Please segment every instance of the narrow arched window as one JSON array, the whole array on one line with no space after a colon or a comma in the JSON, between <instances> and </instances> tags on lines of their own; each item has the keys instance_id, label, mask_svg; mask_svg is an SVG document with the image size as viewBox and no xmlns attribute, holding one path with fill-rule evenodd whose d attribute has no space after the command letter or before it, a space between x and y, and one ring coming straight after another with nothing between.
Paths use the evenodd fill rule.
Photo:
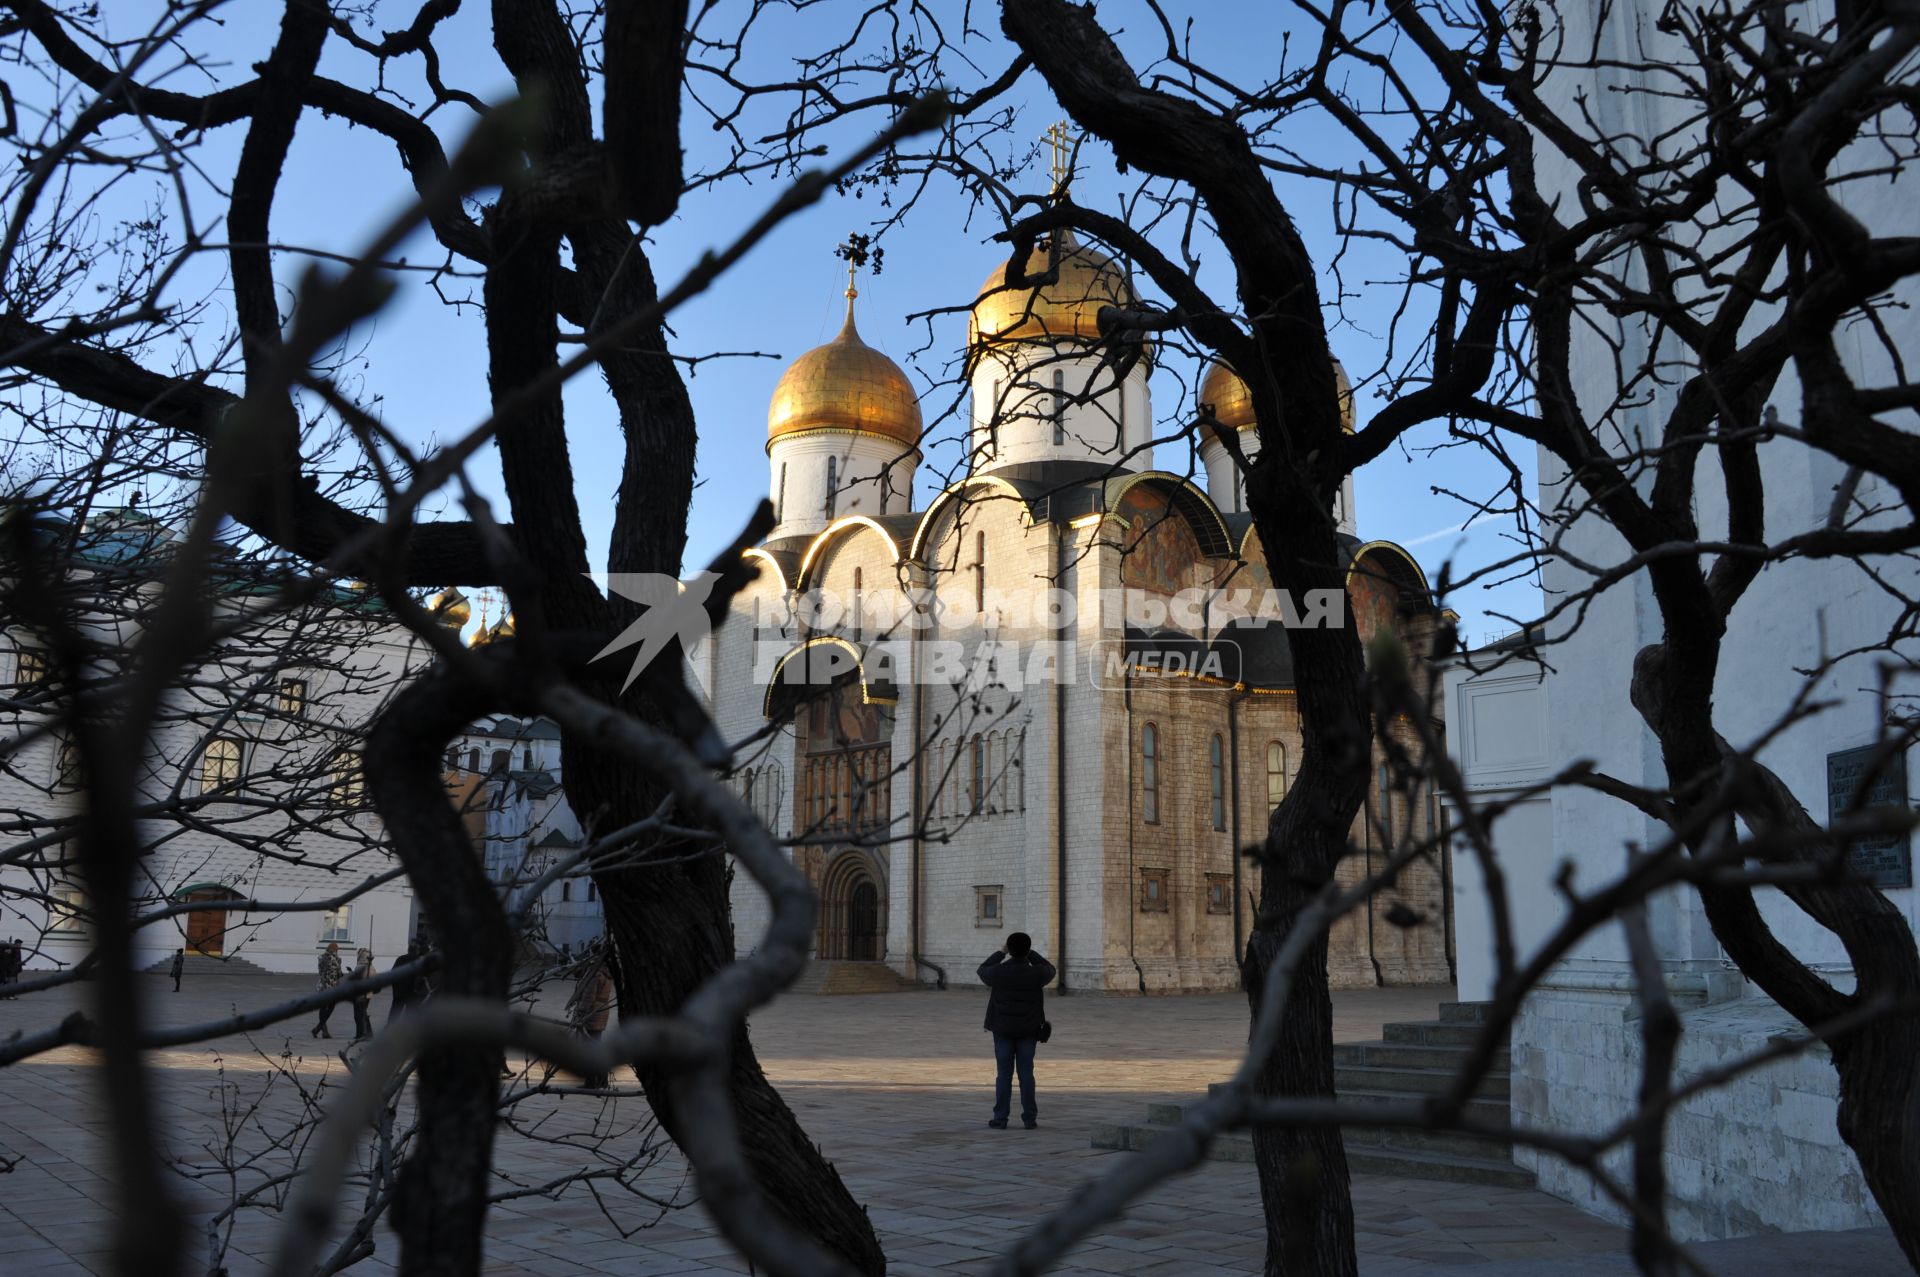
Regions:
<instances>
[{"instance_id":1,"label":"narrow arched window","mask_svg":"<svg viewBox=\"0 0 1920 1277\"><path fill-rule=\"evenodd\" d=\"M783 462L780 467L775 496L775 508L776 524L784 519L784 502L787 478L788 463Z\"/></svg>"},{"instance_id":2,"label":"narrow arched window","mask_svg":"<svg viewBox=\"0 0 1920 1277\"><path fill-rule=\"evenodd\" d=\"M1158 768L1159 756L1157 727L1149 722L1143 729L1141 739L1141 804L1142 816L1145 823L1154 824L1159 822L1158 793Z\"/></svg>"},{"instance_id":3,"label":"narrow arched window","mask_svg":"<svg viewBox=\"0 0 1920 1277\"><path fill-rule=\"evenodd\" d=\"M1053 443L1057 446L1066 444L1065 419L1066 399L1064 371L1057 369L1053 373L1053 396L1052 401Z\"/></svg>"},{"instance_id":4,"label":"narrow arched window","mask_svg":"<svg viewBox=\"0 0 1920 1277\"><path fill-rule=\"evenodd\" d=\"M203 791L208 792L234 788L239 784L241 773L241 747L238 741L229 737L215 736L209 740L203 752L201 762L201 786Z\"/></svg>"},{"instance_id":5,"label":"narrow arched window","mask_svg":"<svg viewBox=\"0 0 1920 1277\"><path fill-rule=\"evenodd\" d=\"M1209 751L1210 787L1210 816L1211 826L1215 831L1225 830L1226 824L1224 773L1224 754L1222 738L1216 734L1211 737Z\"/></svg>"},{"instance_id":6,"label":"narrow arched window","mask_svg":"<svg viewBox=\"0 0 1920 1277\"><path fill-rule=\"evenodd\" d=\"M1285 797L1287 785L1286 772L1286 750L1280 742L1275 741L1268 744L1266 766L1267 800L1270 813L1279 806Z\"/></svg>"},{"instance_id":7,"label":"narrow arched window","mask_svg":"<svg viewBox=\"0 0 1920 1277\"><path fill-rule=\"evenodd\" d=\"M975 582L975 597L976 611L981 614L983 621L986 605L986 538L984 532L977 532L975 546L976 551L974 568Z\"/></svg>"},{"instance_id":8,"label":"narrow arched window","mask_svg":"<svg viewBox=\"0 0 1920 1277\"><path fill-rule=\"evenodd\" d=\"M988 771L984 738L976 733L971 739L970 768L970 811L976 815L985 809Z\"/></svg>"},{"instance_id":9,"label":"narrow arched window","mask_svg":"<svg viewBox=\"0 0 1920 1277\"><path fill-rule=\"evenodd\" d=\"M861 568L856 567L853 572L851 610L853 637L856 643L863 642L863 573Z\"/></svg>"},{"instance_id":10,"label":"narrow arched window","mask_svg":"<svg viewBox=\"0 0 1920 1277\"><path fill-rule=\"evenodd\" d=\"M825 513L830 520L834 517L836 511L838 482L839 476L837 456L827 457Z\"/></svg>"},{"instance_id":11,"label":"narrow arched window","mask_svg":"<svg viewBox=\"0 0 1920 1277\"><path fill-rule=\"evenodd\" d=\"M1379 817L1385 840L1390 843L1394 837L1392 804L1389 772L1386 764L1381 764L1378 769L1377 777L1379 809Z\"/></svg>"}]
</instances>

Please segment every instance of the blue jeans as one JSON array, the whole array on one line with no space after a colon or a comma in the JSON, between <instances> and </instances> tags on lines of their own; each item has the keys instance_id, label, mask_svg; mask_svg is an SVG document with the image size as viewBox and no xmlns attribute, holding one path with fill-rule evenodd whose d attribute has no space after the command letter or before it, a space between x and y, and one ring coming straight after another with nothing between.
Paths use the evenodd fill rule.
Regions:
<instances>
[{"instance_id":1,"label":"blue jeans","mask_svg":"<svg viewBox=\"0 0 1920 1277\"><path fill-rule=\"evenodd\" d=\"M1017 1063L1020 1086L1023 1122L1033 1122L1037 1116L1033 1067L1037 1038L1016 1039L996 1033L993 1037L997 1068L993 1120L1004 1122L1008 1118L1011 1099L1011 1082Z\"/></svg>"}]
</instances>

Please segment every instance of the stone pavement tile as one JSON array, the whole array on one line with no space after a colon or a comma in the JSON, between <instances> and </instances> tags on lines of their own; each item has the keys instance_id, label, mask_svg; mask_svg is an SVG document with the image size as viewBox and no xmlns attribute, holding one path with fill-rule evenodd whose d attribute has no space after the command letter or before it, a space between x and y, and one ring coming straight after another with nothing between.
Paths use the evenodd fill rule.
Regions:
<instances>
[{"instance_id":1,"label":"stone pavement tile","mask_svg":"<svg viewBox=\"0 0 1920 1277\"><path fill-rule=\"evenodd\" d=\"M963 1262L986 1263L996 1258L997 1248L993 1250L942 1243L920 1243L889 1253L889 1260L930 1266L943 1267Z\"/></svg>"},{"instance_id":2,"label":"stone pavement tile","mask_svg":"<svg viewBox=\"0 0 1920 1277\"><path fill-rule=\"evenodd\" d=\"M1128 1274L1147 1270L1165 1265L1169 1261L1164 1253L1158 1254L1098 1247L1080 1246L1066 1257L1067 1262L1075 1266L1112 1274Z\"/></svg>"},{"instance_id":3,"label":"stone pavement tile","mask_svg":"<svg viewBox=\"0 0 1920 1277\"><path fill-rule=\"evenodd\" d=\"M619 1274L623 1277L677 1277L681 1274L713 1272L714 1268L708 1260L663 1254L652 1251L635 1251L630 1249L624 1257L609 1256L601 1260L589 1262L586 1269L573 1271L589 1271L597 1273Z\"/></svg>"}]
</instances>

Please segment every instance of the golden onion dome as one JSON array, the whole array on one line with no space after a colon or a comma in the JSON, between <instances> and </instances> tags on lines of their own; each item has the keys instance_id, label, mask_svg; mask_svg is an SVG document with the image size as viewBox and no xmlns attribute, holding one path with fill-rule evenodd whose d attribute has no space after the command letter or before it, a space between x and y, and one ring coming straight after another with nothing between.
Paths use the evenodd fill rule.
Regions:
<instances>
[{"instance_id":1,"label":"golden onion dome","mask_svg":"<svg viewBox=\"0 0 1920 1277\"><path fill-rule=\"evenodd\" d=\"M1079 243L1070 231L1064 229L1034 244L1019 275L1042 275L1057 267L1056 281L1030 287L1009 287L1007 271L1013 259L999 265L983 283L969 318L969 351L984 343L1073 340L1092 341L1099 339L1098 312L1102 306L1135 307L1138 301L1124 267L1112 258Z\"/></svg>"},{"instance_id":2,"label":"golden onion dome","mask_svg":"<svg viewBox=\"0 0 1920 1277\"><path fill-rule=\"evenodd\" d=\"M445 627L456 630L464 629L471 616L471 606L465 595L455 588L448 588L426 599L426 608L431 618L437 623Z\"/></svg>"},{"instance_id":3,"label":"golden onion dome","mask_svg":"<svg viewBox=\"0 0 1920 1277\"><path fill-rule=\"evenodd\" d=\"M1251 428L1257 423L1250 389L1245 381L1224 364L1215 361L1210 364L1201 384L1199 396L1200 403L1212 405L1215 422L1224 428L1243 430ZM1356 417L1354 398L1350 380L1339 359L1332 362L1341 411L1341 427L1348 433L1354 433Z\"/></svg>"},{"instance_id":4,"label":"golden onion dome","mask_svg":"<svg viewBox=\"0 0 1920 1277\"><path fill-rule=\"evenodd\" d=\"M882 436L911 447L918 444L923 429L917 396L906 374L893 360L862 342L855 326L853 300L858 293L849 285L846 322L838 335L830 342L805 353L790 365L776 387L768 412L769 445L782 438L818 431L838 431Z\"/></svg>"},{"instance_id":5,"label":"golden onion dome","mask_svg":"<svg viewBox=\"0 0 1920 1277\"><path fill-rule=\"evenodd\" d=\"M490 640L509 639L515 637L516 631L514 612L509 611L501 621L494 625L490 633Z\"/></svg>"}]
</instances>

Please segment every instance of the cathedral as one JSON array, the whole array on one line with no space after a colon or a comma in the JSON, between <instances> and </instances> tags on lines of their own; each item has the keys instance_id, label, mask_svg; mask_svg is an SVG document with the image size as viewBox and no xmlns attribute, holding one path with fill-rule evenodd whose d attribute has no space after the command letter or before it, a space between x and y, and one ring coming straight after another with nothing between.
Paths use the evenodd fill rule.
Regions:
<instances>
[{"instance_id":1,"label":"cathedral","mask_svg":"<svg viewBox=\"0 0 1920 1277\"><path fill-rule=\"evenodd\" d=\"M1402 547L1358 535L1351 478L1334 508L1348 557L1347 596L1276 602L1225 432L1250 454L1258 445L1248 386L1227 367L1208 368L1198 398L1212 410L1198 454L1205 477L1154 468L1153 348L1126 362L1102 356L1098 308L1136 305L1127 269L1064 232L1036 244L1014 288L1005 262L994 266L972 307L966 365L971 401L965 474L915 507L923 434L921 404L904 370L860 339L851 285L843 330L787 368L769 407L767 453L777 527L750 555L761 570L712 639L689 656L723 734L744 746L735 780L819 891L816 959L875 964L916 982L962 980L1014 930L1029 932L1069 991L1132 993L1233 989L1257 904L1259 867L1238 851L1258 842L1299 767L1300 737L1287 626L1354 615L1363 639L1394 626L1414 651L1426 651L1439 616L1421 568ZM1423 863L1333 931L1329 969L1336 986L1438 983L1452 978L1449 866ZM1342 879L1367 875L1385 829L1426 832L1437 818L1432 794L1391 787L1380 764ZM759 888L739 874L733 887L736 942L750 949L768 916Z\"/></svg>"}]
</instances>

